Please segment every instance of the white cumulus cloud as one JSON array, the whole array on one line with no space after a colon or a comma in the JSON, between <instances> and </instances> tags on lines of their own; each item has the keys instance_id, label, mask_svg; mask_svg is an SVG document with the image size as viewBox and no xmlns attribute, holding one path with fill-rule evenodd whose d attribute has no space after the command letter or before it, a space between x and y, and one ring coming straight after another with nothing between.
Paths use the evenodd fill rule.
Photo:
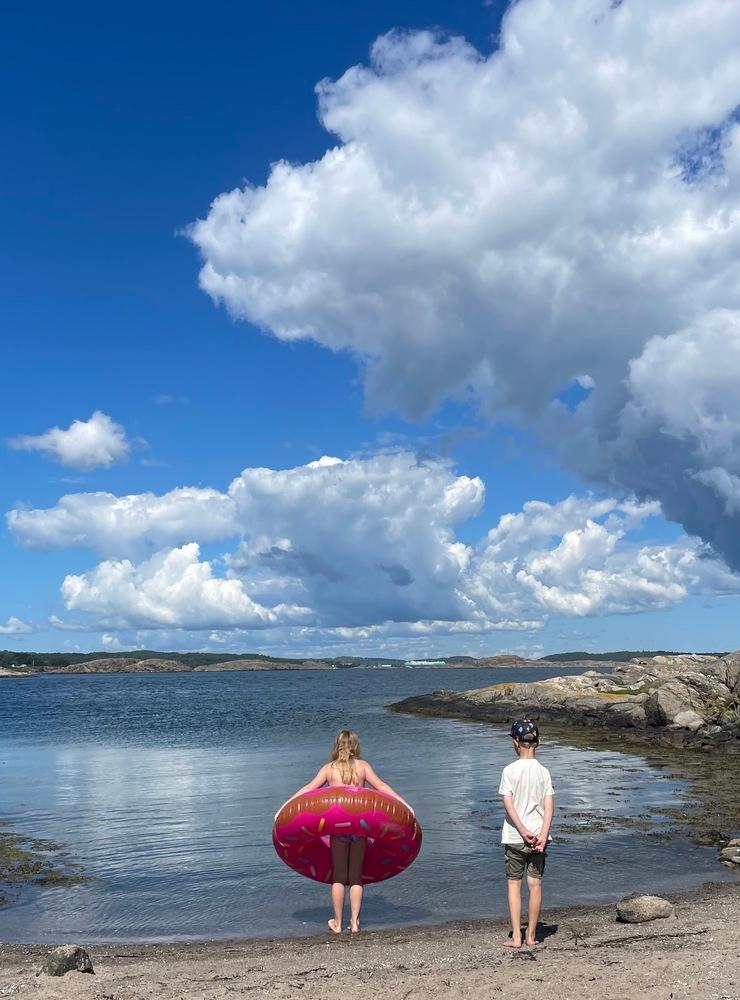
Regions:
<instances>
[{"instance_id":1,"label":"white cumulus cloud","mask_svg":"<svg viewBox=\"0 0 740 1000\"><path fill-rule=\"evenodd\" d=\"M89 573L67 576L62 583L62 595L67 609L91 613L113 628L148 627L170 627L198 629L233 627L261 628L304 618L309 614L308 609L281 604L273 608L263 607L250 598L239 581L215 577L209 562L199 560L199 545L191 543L178 549L164 550L137 566L126 560L103 562Z\"/></svg>"},{"instance_id":2,"label":"white cumulus cloud","mask_svg":"<svg viewBox=\"0 0 740 1000\"><path fill-rule=\"evenodd\" d=\"M33 626L24 622L16 617L10 616L5 625L0 625L0 635L18 635L30 633L34 631Z\"/></svg>"},{"instance_id":3,"label":"white cumulus cloud","mask_svg":"<svg viewBox=\"0 0 740 1000\"><path fill-rule=\"evenodd\" d=\"M10 530L23 545L37 549L91 548L104 555L136 555L196 539L200 542L221 541L237 533L236 508L231 497L216 490L187 487L175 489L161 496L145 493L119 497L107 492L69 494L62 497L53 508L45 509L16 508L7 513L7 523Z\"/></svg>"},{"instance_id":4,"label":"white cumulus cloud","mask_svg":"<svg viewBox=\"0 0 740 1000\"><path fill-rule=\"evenodd\" d=\"M646 518L656 513L655 505L571 497L559 503L528 502L519 514L505 515L480 544L471 563L469 593L477 606L491 617L504 612L518 616L533 612L580 616L628 613L664 608L683 600L690 593L740 593L740 575L734 574L700 542L685 538L666 544L636 543L629 534L639 528Z\"/></svg>"},{"instance_id":5,"label":"white cumulus cloud","mask_svg":"<svg viewBox=\"0 0 740 1000\"><path fill-rule=\"evenodd\" d=\"M245 579L267 600L290 594L294 601L308 588L312 606L320 610L324 624L351 625L389 620L410 621L423 617L457 619L467 613L456 587L472 551L455 537L455 527L480 511L485 490L480 479L454 475L450 466L443 462L421 462L407 452L345 462L325 460L282 472L263 469L247 469L229 487L248 535L230 559L231 573Z\"/></svg>"},{"instance_id":6,"label":"white cumulus cloud","mask_svg":"<svg viewBox=\"0 0 740 1000\"><path fill-rule=\"evenodd\" d=\"M124 461L128 458L130 447L124 428L100 411L95 411L87 421L76 420L66 429L54 427L39 435L24 435L11 438L8 443L12 449L27 451L37 451L65 466L82 470L89 470L99 467L108 467L115 463Z\"/></svg>"},{"instance_id":7,"label":"white cumulus cloud","mask_svg":"<svg viewBox=\"0 0 740 1000\"><path fill-rule=\"evenodd\" d=\"M319 160L306 164L276 163L266 184L222 193L190 232L203 257L200 285L232 313L287 341L308 337L333 350L352 350L364 365L370 403L418 417L450 398L474 397L489 416L506 416L538 429L568 465L587 479L661 502L665 512L740 567L735 480L740 474L735 424L740 363L740 134L736 110L740 104L740 5L729 0L518 0L504 17L497 49L484 55L459 38L442 38L428 32L394 33L376 40L370 62L318 87L320 119L338 143ZM574 382L592 392L573 414L552 400Z\"/></svg>"}]
</instances>

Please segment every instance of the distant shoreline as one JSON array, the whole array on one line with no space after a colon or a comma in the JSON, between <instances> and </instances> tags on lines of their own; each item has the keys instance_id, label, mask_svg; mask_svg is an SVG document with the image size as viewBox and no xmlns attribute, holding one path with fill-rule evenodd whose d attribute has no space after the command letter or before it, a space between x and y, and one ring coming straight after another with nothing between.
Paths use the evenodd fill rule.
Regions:
<instances>
[{"instance_id":1,"label":"distant shoreline","mask_svg":"<svg viewBox=\"0 0 740 1000\"><path fill-rule=\"evenodd\" d=\"M662 650L619 650L608 652L571 651L551 654L535 659L526 658L508 652L476 657L458 654L436 656L431 654L415 659L394 657L341 655L333 656L297 656L283 657L254 652L230 653L168 651L145 649L124 651L115 654L102 650L80 653L0 649L0 676L30 676L49 673L114 673L145 672L149 673L223 671L374 669L514 669L591 668L608 667L635 660L660 656L696 655ZM727 654L720 652L698 654L717 658Z\"/></svg>"},{"instance_id":2,"label":"distant shoreline","mask_svg":"<svg viewBox=\"0 0 740 1000\"><path fill-rule=\"evenodd\" d=\"M439 662L385 663L366 661L348 663L320 659L301 661L293 661L262 659L248 659L191 665L165 658L150 658L139 660L129 657L112 657L60 665L20 665L12 667L0 667L0 677L26 677L58 675L145 673L149 674L231 672L373 670L441 670L445 669L466 670L571 669L575 668L596 669L609 666L610 661L600 660L551 661L547 660L528 660L518 657L496 656L474 660L469 658Z\"/></svg>"}]
</instances>

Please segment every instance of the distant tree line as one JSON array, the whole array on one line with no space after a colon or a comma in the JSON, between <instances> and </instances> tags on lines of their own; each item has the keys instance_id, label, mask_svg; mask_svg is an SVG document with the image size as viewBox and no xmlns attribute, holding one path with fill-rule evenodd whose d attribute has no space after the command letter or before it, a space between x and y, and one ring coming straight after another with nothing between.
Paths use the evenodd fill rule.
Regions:
<instances>
[{"instance_id":1,"label":"distant tree line","mask_svg":"<svg viewBox=\"0 0 740 1000\"><path fill-rule=\"evenodd\" d=\"M225 654L227 653L167 652L148 650L124 651L98 651L87 653L34 652L30 651L2 650L0 654L0 667L8 668L12 665L25 664L36 669L46 667L63 667L105 658L124 658L137 660L156 659L164 659L177 661L189 667L219 663L240 659L269 660L275 662L306 662L295 658L283 658L254 653Z\"/></svg>"}]
</instances>

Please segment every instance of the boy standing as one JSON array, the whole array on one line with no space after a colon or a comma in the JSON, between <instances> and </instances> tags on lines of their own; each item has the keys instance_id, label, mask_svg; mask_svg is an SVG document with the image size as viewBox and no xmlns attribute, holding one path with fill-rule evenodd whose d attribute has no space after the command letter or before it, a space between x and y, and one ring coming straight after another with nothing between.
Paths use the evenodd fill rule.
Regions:
<instances>
[{"instance_id":1,"label":"boy standing","mask_svg":"<svg viewBox=\"0 0 740 1000\"><path fill-rule=\"evenodd\" d=\"M554 793L549 771L535 759L539 740L538 727L532 722L525 719L513 723L510 733L518 759L505 767L502 773L499 792L502 797L506 816L504 820L501 839L505 852L505 869L508 882L508 901L512 932L511 941L506 942L506 947L521 948L521 882L526 869L529 897L528 922L524 942L529 947L535 947L537 925L541 909L542 897L541 882L545 866L546 852L554 808Z\"/></svg>"}]
</instances>

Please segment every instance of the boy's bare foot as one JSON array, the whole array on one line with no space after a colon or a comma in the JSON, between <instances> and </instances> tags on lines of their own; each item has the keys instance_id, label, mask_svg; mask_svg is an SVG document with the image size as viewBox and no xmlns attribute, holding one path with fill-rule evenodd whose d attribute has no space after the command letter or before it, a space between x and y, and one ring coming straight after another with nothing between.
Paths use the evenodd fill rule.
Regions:
<instances>
[{"instance_id":1,"label":"boy's bare foot","mask_svg":"<svg viewBox=\"0 0 740 1000\"><path fill-rule=\"evenodd\" d=\"M533 948L542 942L537 940L536 935L537 931L536 927L527 926L525 930L524 939L524 943L528 948Z\"/></svg>"},{"instance_id":2,"label":"boy's bare foot","mask_svg":"<svg viewBox=\"0 0 740 1000\"><path fill-rule=\"evenodd\" d=\"M330 918L327 922L329 929L335 934L340 934L342 929L340 924L333 918Z\"/></svg>"},{"instance_id":3,"label":"boy's bare foot","mask_svg":"<svg viewBox=\"0 0 740 1000\"><path fill-rule=\"evenodd\" d=\"M359 933L360 929L360 925L358 921L357 923L351 923L350 925L350 929L351 933Z\"/></svg>"}]
</instances>

